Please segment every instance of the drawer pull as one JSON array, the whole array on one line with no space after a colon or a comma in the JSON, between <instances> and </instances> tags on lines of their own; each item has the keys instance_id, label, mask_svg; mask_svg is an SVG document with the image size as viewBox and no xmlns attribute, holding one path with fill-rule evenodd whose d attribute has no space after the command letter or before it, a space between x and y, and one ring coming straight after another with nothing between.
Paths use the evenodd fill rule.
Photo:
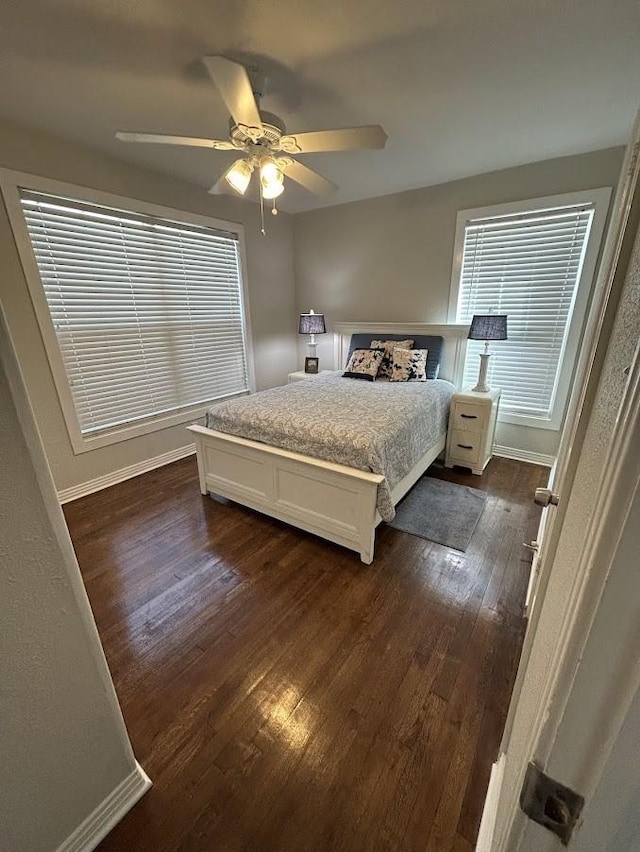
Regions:
<instances>
[{"instance_id":1,"label":"drawer pull","mask_svg":"<svg viewBox=\"0 0 640 852\"><path fill-rule=\"evenodd\" d=\"M469 445L465 445L458 443L457 446L461 448L470 450L474 449L473 446Z\"/></svg>"},{"instance_id":2,"label":"drawer pull","mask_svg":"<svg viewBox=\"0 0 640 852\"><path fill-rule=\"evenodd\" d=\"M462 413L460 416L461 418L468 419L477 419L478 417L477 415L473 415L467 414Z\"/></svg>"}]
</instances>

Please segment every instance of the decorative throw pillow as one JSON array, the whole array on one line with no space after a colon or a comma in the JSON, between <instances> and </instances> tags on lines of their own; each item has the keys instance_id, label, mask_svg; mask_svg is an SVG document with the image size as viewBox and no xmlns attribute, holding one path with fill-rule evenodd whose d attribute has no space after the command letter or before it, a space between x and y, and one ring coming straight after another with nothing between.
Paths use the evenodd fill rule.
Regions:
<instances>
[{"instance_id":1,"label":"decorative throw pillow","mask_svg":"<svg viewBox=\"0 0 640 852\"><path fill-rule=\"evenodd\" d=\"M409 349L394 347L393 354L392 374L390 380L396 382L423 381L427 381L426 370L426 366L428 351L427 349Z\"/></svg>"},{"instance_id":2,"label":"decorative throw pillow","mask_svg":"<svg viewBox=\"0 0 640 852\"><path fill-rule=\"evenodd\" d=\"M384 352L380 368L378 373L378 377L385 377L390 378L391 376L393 361L393 352L394 348L398 347L406 349L411 349L414 344L414 339L396 340L382 340L374 339L370 344L372 348L383 348Z\"/></svg>"},{"instance_id":3,"label":"decorative throw pillow","mask_svg":"<svg viewBox=\"0 0 640 852\"><path fill-rule=\"evenodd\" d=\"M380 348L370 349L355 349L352 353L343 375L345 377L374 381L378 372L384 353L384 349Z\"/></svg>"}]
</instances>

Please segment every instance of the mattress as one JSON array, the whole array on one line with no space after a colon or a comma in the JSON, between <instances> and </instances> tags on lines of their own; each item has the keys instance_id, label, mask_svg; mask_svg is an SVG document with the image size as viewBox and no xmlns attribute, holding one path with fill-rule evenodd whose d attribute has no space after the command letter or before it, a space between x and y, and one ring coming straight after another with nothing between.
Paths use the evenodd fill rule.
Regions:
<instances>
[{"instance_id":1,"label":"mattress","mask_svg":"<svg viewBox=\"0 0 640 852\"><path fill-rule=\"evenodd\" d=\"M384 521L392 520L396 513L391 498L391 490L446 433L450 399L455 389L451 383L443 380L404 383L384 381L369 382L345 378L338 372L319 375L311 379L218 403L207 411L206 424L208 428L328 461L383 475L385 479L378 489L377 508Z\"/></svg>"}]
</instances>

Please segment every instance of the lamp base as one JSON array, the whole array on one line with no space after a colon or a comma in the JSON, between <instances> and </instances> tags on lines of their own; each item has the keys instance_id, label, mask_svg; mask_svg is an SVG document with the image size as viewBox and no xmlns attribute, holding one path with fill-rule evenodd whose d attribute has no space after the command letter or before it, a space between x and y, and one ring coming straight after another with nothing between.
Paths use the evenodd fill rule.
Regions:
<instances>
[{"instance_id":1,"label":"lamp base","mask_svg":"<svg viewBox=\"0 0 640 852\"><path fill-rule=\"evenodd\" d=\"M491 356L491 353L482 353L479 355L480 359L480 367L477 385L472 390L472 392L482 393L486 393L490 391L490 388L487 383L487 379L488 361Z\"/></svg>"}]
</instances>

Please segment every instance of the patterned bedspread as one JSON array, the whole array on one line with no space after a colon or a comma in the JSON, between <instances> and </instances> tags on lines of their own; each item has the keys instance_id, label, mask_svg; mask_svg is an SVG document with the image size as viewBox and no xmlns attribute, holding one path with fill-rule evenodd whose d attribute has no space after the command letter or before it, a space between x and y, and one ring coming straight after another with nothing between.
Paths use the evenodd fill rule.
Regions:
<instances>
[{"instance_id":1,"label":"patterned bedspread","mask_svg":"<svg viewBox=\"0 0 640 852\"><path fill-rule=\"evenodd\" d=\"M384 475L385 481L378 489L378 511L385 521L392 520L396 512L391 500L391 490L417 462L446 432L450 398L455 389L451 383L441 380L422 382L394 383L386 381L369 382L345 378L339 373L329 373L310 380L297 382L217 404L207 412L206 427L332 462Z\"/></svg>"}]
</instances>

